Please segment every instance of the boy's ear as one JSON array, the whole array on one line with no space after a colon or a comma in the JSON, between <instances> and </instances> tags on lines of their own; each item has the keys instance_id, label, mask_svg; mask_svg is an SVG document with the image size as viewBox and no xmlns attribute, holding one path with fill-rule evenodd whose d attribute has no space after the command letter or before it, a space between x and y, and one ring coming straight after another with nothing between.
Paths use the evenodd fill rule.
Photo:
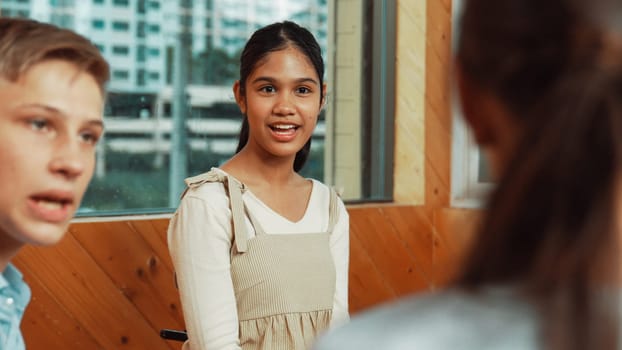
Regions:
<instances>
[{"instance_id":1,"label":"boy's ear","mask_svg":"<svg viewBox=\"0 0 622 350\"><path fill-rule=\"evenodd\" d=\"M327 100L327 87L326 83L323 83L322 86L322 90L321 107L319 108L323 108L326 106Z\"/></svg>"},{"instance_id":2,"label":"boy's ear","mask_svg":"<svg viewBox=\"0 0 622 350\"><path fill-rule=\"evenodd\" d=\"M233 85L233 91L236 102L239 107L242 114L246 116L246 106L245 99L243 95L241 90L241 86L239 80L236 80Z\"/></svg>"}]
</instances>

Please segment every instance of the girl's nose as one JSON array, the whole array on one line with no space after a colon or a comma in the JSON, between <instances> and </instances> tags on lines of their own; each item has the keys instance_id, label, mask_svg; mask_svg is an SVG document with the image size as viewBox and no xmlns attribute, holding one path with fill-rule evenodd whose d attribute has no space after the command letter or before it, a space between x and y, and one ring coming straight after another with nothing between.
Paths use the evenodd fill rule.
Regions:
<instances>
[{"instance_id":1,"label":"girl's nose","mask_svg":"<svg viewBox=\"0 0 622 350\"><path fill-rule=\"evenodd\" d=\"M278 100L273 110L274 114L277 115L285 116L294 114L295 110L293 103L291 102L289 97L287 94L283 94Z\"/></svg>"}]
</instances>

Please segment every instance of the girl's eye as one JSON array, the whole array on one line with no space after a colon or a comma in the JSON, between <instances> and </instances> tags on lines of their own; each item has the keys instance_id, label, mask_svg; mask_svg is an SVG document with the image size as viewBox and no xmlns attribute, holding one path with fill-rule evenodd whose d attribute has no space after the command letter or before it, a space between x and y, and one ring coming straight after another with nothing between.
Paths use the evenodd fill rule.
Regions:
<instances>
[{"instance_id":1,"label":"girl's eye","mask_svg":"<svg viewBox=\"0 0 622 350\"><path fill-rule=\"evenodd\" d=\"M273 87L274 86L268 85L260 88L260 91L267 93L273 93L277 90Z\"/></svg>"},{"instance_id":2,"label":"girl's eye","mask_svg":"<svg viewBox=\"0 0 622 350\"><path fill-rule=\"evenodd\" d=\"M307 88L309 87L298 87L296 91L299 94L307 94L311 93L311 89Z\"/></svg>"},{"instance_id":3,"label":"girl's eye","mask_svg":"<svg viewBox=\"0 0 622 350\"><path fill-rule=\"evenodd\" d=\"M28 121L28 123L32 130L39 131L46 131L50 129L50 124L48 120L42 119L32 119Z\"/></svg>"}]
</instances>

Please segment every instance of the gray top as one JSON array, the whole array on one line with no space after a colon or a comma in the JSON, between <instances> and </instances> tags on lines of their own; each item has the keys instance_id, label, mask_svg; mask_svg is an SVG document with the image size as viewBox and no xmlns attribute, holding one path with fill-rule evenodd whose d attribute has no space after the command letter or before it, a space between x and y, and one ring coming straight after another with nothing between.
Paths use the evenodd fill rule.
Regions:
<instances>
[{"instance_id":1,"label":"gray top","mask_svg":"<svg viewBox=\"0 0 622 350\"><path fill-rule=\"evenodd\" d=\"M473 294L452 290L440 293L414 296L370 310L355 316L349 324L333 331L321 338L315 346L313 350L407 350L420 349L449 350L515 350L539 349L538 320L534 308L507 289L491 289L484 292Z\"/></svg>"}]
</instances>

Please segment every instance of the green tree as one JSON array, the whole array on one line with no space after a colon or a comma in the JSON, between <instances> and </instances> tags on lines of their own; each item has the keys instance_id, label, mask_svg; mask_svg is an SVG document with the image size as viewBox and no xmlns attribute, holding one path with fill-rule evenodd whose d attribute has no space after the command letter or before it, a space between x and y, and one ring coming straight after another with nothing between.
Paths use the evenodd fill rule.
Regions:
<instances>
[{"instance_id":1,"label":"green tree","mask_svg":"<svg viewBox=\"0 0 622 350\"><path fill-rule=\"evenodd\" d=\"M194 57L192 65L192 69L193 73L191 77L193 85L194 84L225 85L232 84L235 79L237 79L238 61L235 59L235 55L231 56L224 50L216 48L211 50L202 52Z\"/></svg>"}]
</instances>

